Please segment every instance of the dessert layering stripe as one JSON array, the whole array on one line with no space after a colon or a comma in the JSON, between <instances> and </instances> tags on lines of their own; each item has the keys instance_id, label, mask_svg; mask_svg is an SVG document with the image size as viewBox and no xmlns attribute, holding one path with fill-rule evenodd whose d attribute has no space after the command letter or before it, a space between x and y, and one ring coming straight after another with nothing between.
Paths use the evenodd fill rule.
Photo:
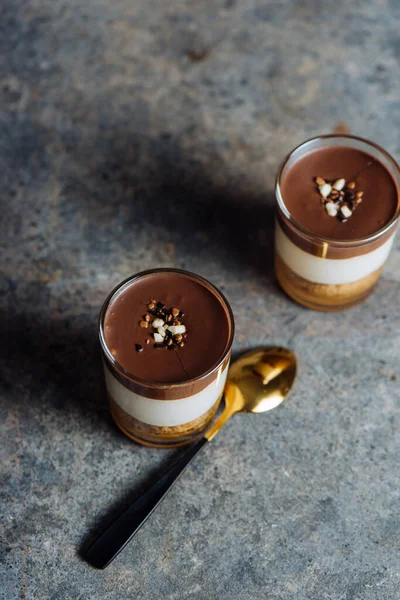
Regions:
<instances>
[{"instance_id":1,"label":"dessert layering stripe","mask_svg":"<svg viewBox=\"0 0 400 600\"><path fill-rule=\"evenodd\" d=\"M388 257L394 238L395 233L385 242L381 246L370 252L362 255L344 259L336 259L322 258L309 254L294 244L283 231L279 224L280 223L276 223L276 250L282 260L291 270L304 279L318 284L337 285L355 282L367 276L381 267Z\"/></svg>"},{"instance_id":2,"label":"dessert layering stripe","mask_svg":"<svg viewBox=\"0 0 400 600\"><path fill-rule=\"evenodd\" d=\"M156 400L139 395L125 387L113 376L108 368L104 368L107 390L116 403L128 414L146 424L163 427L168 427L186 424L198 418L207 412L215 403L222 393L225 383L228 370L227 365L224 369L220 369L215 379L205 388L201 391L186 398L175 400Z\"/></svg>"}]
</instances>

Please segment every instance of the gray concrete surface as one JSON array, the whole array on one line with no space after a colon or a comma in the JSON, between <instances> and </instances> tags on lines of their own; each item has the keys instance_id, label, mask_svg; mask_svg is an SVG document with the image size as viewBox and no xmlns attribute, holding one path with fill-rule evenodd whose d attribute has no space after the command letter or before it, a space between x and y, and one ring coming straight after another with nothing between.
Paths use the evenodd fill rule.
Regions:
<instances>
[{"instance_id":1,"label":"gray concrete surface","mask_svg":"<svg viewBox=\"0 0 400 600\"><path fill-rule=\"evenodd\" d=\"M3 235L1 300L3 337L1 498L2 532L1 598L8 600L234 600L399 600L400 591L399 357L400 237L376 292L365 304L342 314L317 314L294 305L275 285L272 269L272 190L275 171L285 152L308 136L332 130L339 121L381 144L400 159L400 5L397 0L345 1L127 0L2 0L0 7L0 162ZM104 518L141 490L173 459L175 453L139 448L118 432L110 420L104 395L96 328L97 313L105 295L119 280L140 269L170 265L195 270L219 285L230 299L237 319L236 352L262 344L286 344L298 353L301 369L291 401L267 415L236 417L188 471L127 550L106 571L94 571L79 556L79 547Z\"/></svg>"}]
</instances>

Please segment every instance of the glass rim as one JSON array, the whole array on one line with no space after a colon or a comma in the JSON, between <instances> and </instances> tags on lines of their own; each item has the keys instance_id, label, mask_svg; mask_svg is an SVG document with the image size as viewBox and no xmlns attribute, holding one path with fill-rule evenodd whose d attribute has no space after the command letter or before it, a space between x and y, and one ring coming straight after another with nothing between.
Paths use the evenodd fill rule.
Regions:
<instances>
[{"instance_id":1,"label":"glass rim","mask_svg":"<svg viewBox=\"0 0 400 600\"><path fill-rule=\"evenodd\" d=\"M281 190L281 180L283 171L289 160L295 152L313 142L320 140L333 139L348 139L361 142L383 154L397 172L400 182L400 167L396 160L381 146L365 138L349 134L333 134L324 134L310 138L299 144L288 153L279 166L275 181L275 191L278 207L291 224L303 234L318 243L324 244L328 244L333 247L343 248L345 247L362 245L376 240L389 231L400 217L400 192L398 183L394 179L392 173L389 173L397 189L398 203L395 213L388 223L376 232L365 237L348 240L336 240L333 238L318 236L298 223L292 216L285 204ZM387 170L387 166L383 165Z\"/></svg>"},{"instance_id":2,"label":"glass rim","mask_svg":"<svg viewBox=\"0 0 400 600\"><path fill-rule=\"evenodd\" d=\"M235 332L235 323L232 309L228 301L222 292L213 284L203 277L192 272L180 269L172 268L156 268L139 272L130 276L115 286L108 295L102 305L98 321L100 343L105 356L116 370L121 373L136 385L152 389L167 389L182 388L205 379L215 372L224 362L231 351ZM122 289L141 277L151 275L157 273L174 273L186 276L196 280L211 291L222 304L226 312L229 323L230 329L229 335L226 346L222 354L216 363L207 371L196 377L179 382L173 383L163 383L139 378L123 367L114 357L111 353L106 343L103 328L105 316L110 305L113 299Z\"/></svg>"}]
</instances>

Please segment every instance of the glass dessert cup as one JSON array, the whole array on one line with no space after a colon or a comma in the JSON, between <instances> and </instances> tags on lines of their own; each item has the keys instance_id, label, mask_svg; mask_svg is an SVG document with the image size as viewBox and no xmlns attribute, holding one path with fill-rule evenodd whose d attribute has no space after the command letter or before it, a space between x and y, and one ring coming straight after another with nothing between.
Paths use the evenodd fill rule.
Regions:
<instances>
[{"instance_id":1,"label":"glass dessert cup","mask_svg":"<svg viewBox=\"0 0 400 600\"><path fill-rule=\"evenodd\" d=\"M177 447L189 443L201 435L213 418L221 401L228 371L234 334L234 321L232 312L228 302L218 289L200 276L176 269L156 269L136 274L119 284L109 295L105 301L101 310L99 324L99 334L103 358L106 386L112 417L120 429L135 442L152 447ZM226 344L217 360L197 376L170 383L148 380L130 372L119 363L114 349L109 347L105 331L107 314L115 299L131 286L143 278L158 275L169 276L186 278L194 284L201 286L215 299L226 317L227 327ZM161 356L172 355L169 348L153 349L160 345L152 342L150 336L148 341L137 350L141 357L147 352L153 352L156 360ZM186 347L193 343L194 329L189 326ZM186 348L180 348L178 343L173 352L181 354L180 361L184 355ZM195 352L204 352L204 348L200 347ZM135 343L131 343L134 355Z\"/></svg>"},{"instance_id":2,"label":"glass dessert cup","mask_svg":"<svg viewBox=\"0 0 400 600\"><path fill-rule=\"evenodd\" d=\"M398 191L400 187L400 170L393 158L382 148L366 140L348 135L326 135L306 141L291 152L283 162L277 174L276 187L277 211L275 241L275 269L277 280L285 292L298 303L308 308L321 311L336 311L348 308L361 302L370 294L378 280L393 243L400 213L399 198ZM352 239L334 239L317 235L304 227L293 216L287 206L282 189L282 181L289 169L301 159L312 152L334 147L341 147L357 150L369 155L387 171L391 178L397 192L397 204L393 216L374 233Z\"/></svg>"}]
</instances>

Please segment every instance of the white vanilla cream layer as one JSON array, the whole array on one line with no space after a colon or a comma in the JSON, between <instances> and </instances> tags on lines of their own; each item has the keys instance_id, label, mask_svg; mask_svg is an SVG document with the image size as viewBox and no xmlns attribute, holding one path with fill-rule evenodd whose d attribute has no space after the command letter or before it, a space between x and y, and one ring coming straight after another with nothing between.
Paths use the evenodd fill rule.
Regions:
<instances>
[{"instance_id":1,"label":"white vanilla cream layer","mask_svg":"<svg viewBox=\"0 0 400 600\"><path fill-rule=\"evenodd\" d=\"M115 402L127 413L133 417L147 424L157 426L172 426L183 425L200 417L212 407L223 392L228 370L228 366L218 372L216 379L201 391L183 399L173 400L157 400L141 396L122 385L111 373L105 365L105 375L107 390Z\"/></svg>"},{"instance_id":2,"label":"white vanilla cream layer","mask_svg":"<svg viewBox=\"0 0 400 600\"><path fill-rule=\"evenodd\" d=\"M301 249L293 243L283 231L279 224L276 223L275 243L276 251L285 264L300 277L312 282L322 284L342 284L355 282L367 276L381 267L385 263L391 248L395 233L383 244L379 247L366 254L349 258L337 259L321 258L308 253Z\"/></svg>"}]
</instances>

